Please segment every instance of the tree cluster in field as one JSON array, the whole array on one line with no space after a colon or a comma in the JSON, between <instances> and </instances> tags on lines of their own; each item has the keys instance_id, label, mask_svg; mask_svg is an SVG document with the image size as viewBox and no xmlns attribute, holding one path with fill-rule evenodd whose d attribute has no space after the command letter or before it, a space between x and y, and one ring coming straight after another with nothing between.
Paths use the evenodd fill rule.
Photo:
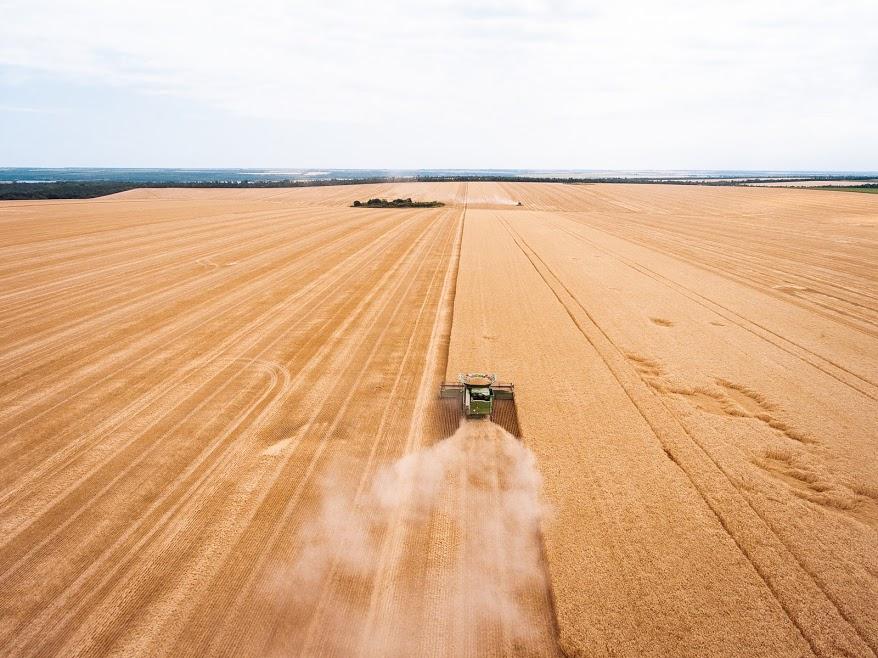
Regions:
<instances>
[{"instance_id":1,"label":"tree cluster in field","mask_svg":"<svg viewBox=\"0 0 878 658\"><path fill-rule=\"evenodd\" d=\"M372 198L364 203L357 200L353 202L352 207L383 208L432 208L444 206L443 202L433 201L422 202L414 201L410 198L398 198L391 201L386 199Z\"/></svg>"}]
</instances>

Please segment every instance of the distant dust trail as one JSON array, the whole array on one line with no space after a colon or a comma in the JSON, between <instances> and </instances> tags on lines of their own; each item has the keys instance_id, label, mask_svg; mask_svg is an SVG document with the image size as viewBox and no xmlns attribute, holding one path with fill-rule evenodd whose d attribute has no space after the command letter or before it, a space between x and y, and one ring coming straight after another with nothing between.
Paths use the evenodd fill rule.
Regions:
<instances>
[{"instance_id":1,"label":"distant dust trail","mask_svg":"<svg viewBox=\"0 0 878 658\"><path fill-rule=\"evenodd\" d=\"M366 493L356 501L349 476L339 475L325 479L319 515L303 529L299 538L302 549L290 570L277 574L272 593L298 609L297 618L310 618L308 637L294 639L291 645L309 653L340 653L365 656L408 655L426 650L441 655L541 654L540 647L553 644L545 603L546 583L541 550L540 523L544 508L540 498L541 479L532 454L519 440L489 421L463 423L454 435L424 450L409 454L378 472ZM375 576L385 534L392 522L403 523L412 548L439 539L432 534L437 526L452 526L445 559L436 564L416 555L402 555L404 580L395 589L394 596L405 601L403 614L396 613L367 625L367 596L358 597L338 586L329 593L321 587L328 581L343 582L371 581Z\"/></svg>"}]
</instances>

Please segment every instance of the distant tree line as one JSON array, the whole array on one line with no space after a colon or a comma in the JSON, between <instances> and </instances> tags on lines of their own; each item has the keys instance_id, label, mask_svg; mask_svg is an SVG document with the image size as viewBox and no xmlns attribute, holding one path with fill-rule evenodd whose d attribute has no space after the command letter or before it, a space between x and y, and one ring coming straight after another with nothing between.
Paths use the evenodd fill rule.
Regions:
<instances>
[{"instance_id":1,"label":"distant tree line","mask_svg":"<svg viewBox=\"0 0 878 658\"><path fill-rule=\"evenodd\" d=\"M21 183L10 183L0 184L0 200L36 200L59 199L75 199L94 198L133 189L140 186L135 184L111 182L80 182Z\"/></svg>"},{"instance_id":2,"label":"distant tree line","mask_svg":"<svg viewBox=\"0 0 878 658\"><path fill-rule=\"evenodd\" d=\"M582 185L602 183L734 186L760 182L800 182L816 180L865 181L870 177L851 176L784 178L711 179L661 178L639 178L609 177L584 179L572 177L470 176L424 176L353 178L310 180L241 181L237 180L185 182L164 181L156 182L78 181L26 183L16 182L0 184L0 200L82 199L98 197L138 188L227 188L236 189L283 188L413 182L490 182L553 183ZM393 205L387 207L432 207L413 205ZM865 184L855 189L867 189L874 186ZM372 200L360 205L368 205Z\"/></svg>"},{"instance_id":3,"label":"distant tree line","mask_svg":"<svg viewBox=\"0 0 878 658\"><path fill-rule=\"evenodd\" d=\"M873 183L867 184L847 186L841 186L837 185L833 186L815 186L807 188L808 189L854 192L878 193L878 184Z\"/></svg>"}]
</instances>

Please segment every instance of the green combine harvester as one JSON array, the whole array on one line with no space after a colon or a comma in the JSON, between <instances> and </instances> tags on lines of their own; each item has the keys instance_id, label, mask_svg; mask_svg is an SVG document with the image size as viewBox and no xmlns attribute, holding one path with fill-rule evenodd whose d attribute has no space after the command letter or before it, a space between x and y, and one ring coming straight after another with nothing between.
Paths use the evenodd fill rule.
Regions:
<instances>
[{"instance_id":1,"label":"green combine harvester","mask_svg":"<svg viewBox=\"0 0 878 658\"><path fill-rule=\"evenodd\" d=\"M514 386L510 383L497 382L495 374L487 373L463 373L458 376L458 383L443 383L440 388L440 398L460 398L462 406L462 411L467 418L474 419L490 418L494 410L494 400L514 400Z\"/></svg>"}]
</instances>

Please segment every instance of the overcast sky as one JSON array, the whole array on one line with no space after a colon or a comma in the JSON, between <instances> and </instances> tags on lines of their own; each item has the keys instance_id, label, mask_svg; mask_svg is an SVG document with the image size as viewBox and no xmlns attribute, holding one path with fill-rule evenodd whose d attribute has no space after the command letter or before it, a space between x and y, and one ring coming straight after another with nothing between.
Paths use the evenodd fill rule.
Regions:
<instances>
[{"instance_id":1,"label":"overcast sky","mask_svg":"<svg viewBox=\"0 0 878 658\"><path fill-rule=\"evenodd\" d=\"M878 4L877 0L689 2L577 2L562 0L303 2L276 0L0 0L0 166L484 168L878 170Z\"/></svg>"}]
</instances>

